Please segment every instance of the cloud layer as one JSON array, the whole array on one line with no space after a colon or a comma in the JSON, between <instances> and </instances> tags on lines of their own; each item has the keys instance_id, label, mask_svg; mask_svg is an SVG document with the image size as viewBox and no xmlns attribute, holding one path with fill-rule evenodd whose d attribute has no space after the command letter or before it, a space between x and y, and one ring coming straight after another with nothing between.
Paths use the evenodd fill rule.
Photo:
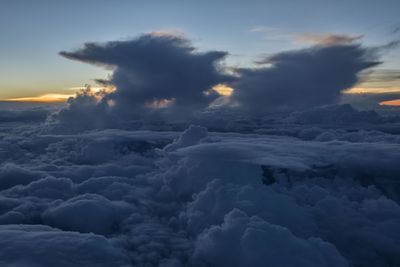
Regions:
<instances>
[{"instance_id":1,"label":"cloud layer","mask_svg":"<svg viewBox=\"0 0 400 267\"><path fill-rule=\"evenodd\" d=\"M372 111L359 112L349 105L336 105L341 91L357 82L359 73L378 64L373 51L355 44L325 45L277 54L261 61L258 68L235 69L236 75L227 75L219 64L226 52L197 52L184 37L159 34L144 35L131 41L90 44L75 52L62 52L63 56L113 69L112 76L101 83L114 86L115 90L92 91L88 88L68 100L68 106L47 117L54 110L47 108L0 112L0 265L18 267L32 266L101 267L157 266L165 267L250 266L387 267L400 266L400 117L383 117ZM217 84L230 85L234 88L233 95L225 95L219 105L210 106L220 96L210 88ZM185 126L193 121L203 125ZM275 112L289 109L294 112Z\"/></svg>"},{"instance_id":2,"label":"cloud layer","mask_svg":"<svg viewBox=\"0 0 400 267\"><path fill-rule=\"evenodd\" d=\"M183 266L296 266L300 263L305 266L395 266L400 264L399 249L400 190L398 185L400 150L400 137L376 130L340 128L340 123L330 130L323 125L300 125L296 130L290 125L275 125L275 135L261 134L261 130L272 131L270 122L263 127L259 127L251 134L245 132L246 126L235 132L209 132L202 126L191 126L185 132L155 131L97 130L72 134L45 134L45 125L35 124L28 126L3 125L3 134L0 144L0 183L0 233L1 241L0 264L6 266Z\"/></svg>"}]
</instances>

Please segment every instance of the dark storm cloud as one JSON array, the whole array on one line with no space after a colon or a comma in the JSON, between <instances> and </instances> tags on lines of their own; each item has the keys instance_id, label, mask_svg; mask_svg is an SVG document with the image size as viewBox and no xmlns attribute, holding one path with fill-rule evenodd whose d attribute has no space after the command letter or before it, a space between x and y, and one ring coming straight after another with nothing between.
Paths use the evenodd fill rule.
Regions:
<instances>
[{"instance_id":1,"label":"dark storm cloud","mask_svg":"<svg viewBox=\"0 0 400 267\"><path fill-rule=\"evenodd\" d=\"M116 86L116 91L106 97L115 101L115 110L121 114L135 112L142 108L151 106L156 107L169 105L173 109L186 109L194 110L206 107L219 96L215 91L210 90L215 84L231 81L232 77L221 73L218 64L227 54L226 52L215 51L200 53L183 37L165 34L147 34L129 41L119 41L102 44L94 43L87 43L82 49L72 52L60 52L61 55L68 58L106 67L111 67L114 71L109 81L102 79L102 83L110 83Z\"/></svg>"},{"instance_id":2,"label":"dark storm cloud","mask_svg":"<svg viewBox=\"0 0 400 267\"><path fill-rule=\"evenodd\" d=\"M351 87L358 82L358 73L379 64L376 59L376 53L357 44L339 45L333 45L315 46L310 48L280 53L274 55L259 62L259 64L269 64L260 68L246 69L238 69L241 79L233 84L234 89L233 99L240 104L243 109L259 113L274 109L300 109L327 104L336 103L341 95L341 91Z\"/></svg>"},{"instance_id":3,"label":"dark storm cloud","mask_svg":"<svg viewBox=\"0 0 400 267\"><path fill-rule=\"evenodd\" d=\"M133 40L109 42L103 44L89 43L77 51L59 53L64 57L111 69L112 73L109 78L95 80L104 87L114 87L115 91L108 91L97 93L86 91L79 93L68 101L68 107L52 117L57 127L62 127L62 131L71 130L114 128L146 128L161 124L178 127L192 123L197 120L203 125L213 124L216 116L227 122L229 116L263 115L277 111L299 111L324 105L337 104L342 100L343 90L350 88L365 79L366 70L380 64L378 60L381 55L393 47L395 43L369 48L353 43L360 37L331 36L328 41L305 49L289 51L275 54L267 58L259 59L257 67L234 69L235 75L227 74L227 68L220 64L227 53L218 51L200 52L192 46L189 40L180 35L154 33L142 35ZM221 97L212 87L218 84L223 84L233 88L233 95Z\"/></svg>"}]
</instances>

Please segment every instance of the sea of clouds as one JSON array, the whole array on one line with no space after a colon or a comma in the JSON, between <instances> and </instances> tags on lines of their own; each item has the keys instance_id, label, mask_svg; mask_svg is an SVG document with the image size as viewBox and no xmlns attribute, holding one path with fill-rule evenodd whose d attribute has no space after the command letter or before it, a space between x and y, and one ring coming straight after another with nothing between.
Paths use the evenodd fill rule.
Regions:
<instances>
[{"instance_id":1,"label":"sea of clouds","mask_svg":"<svg viewBox=\"0 0 400 267\"><path fill-rule=\"evenodd\" d=\"M328 124L306 124L305 118L311 120L313 116L295 113L281 124L244 125L239 122L231 126L235 131L208 132L206 127L192 125L183 131L171 131L104 129L69 134L52 133L48 124L36 122L25 123L25 116L21 116L23 123L2 122L0 141L0 244L0 264L4 266L347 266L395 266L400 264L400 186L398 182L400 171L400 137L393 127L386 131L387 122L363 123L358 129L347 125L332 127Z\"/></svg>"},{"instance_id":2,"label":"sea of clouds","mask_svg":"<svg viewBox=\"0 0 400 267\"><path fill-rule=\"evenodd\" d=\"M103 45L87 44L83 50L71 53L63 52L65 56L97 64L114 65L114 71L110 81L101 81L118 87L116 91L96 93L84 91L69 100L67 106L59 108L40 107L0 111L0 265L16 267L33 266L82 266L93 267L156 266L170 267L187 266L331 266L400 266L400 118L396 116L382 116L373 111L358 111L351 106L338 104L340 90L355 83L360 70L379 64L369 58L371 51L354 44L323 46L279 54L270 58L268 62L276 64L274 68L241 69L238 76L220 73L214 63L226 54L219 52L197 53L186 41L177 37L146 35L129 42L113 42ZM218 83L227 83L238 88L222 108L206 108L220 96L204 89ZM147 103L173 98L171 105L160 108L149 107ZM162 92L162 83L169 89ZM306 94L292 92L308 90ZM191 88L189 93L181 88Z\"/></svg>"}]
</instances>

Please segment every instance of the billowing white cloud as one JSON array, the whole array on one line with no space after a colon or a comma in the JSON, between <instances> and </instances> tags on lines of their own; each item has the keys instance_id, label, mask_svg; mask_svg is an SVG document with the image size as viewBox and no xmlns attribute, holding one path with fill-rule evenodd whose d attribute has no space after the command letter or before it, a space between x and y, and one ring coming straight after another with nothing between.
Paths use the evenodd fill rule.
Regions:
<instances>
[{"instance_id":1,"label":"billowing white cloud","mask_svg":"<svg viewBox=\"0 0 400 267\"><path fill-rule=\"evenodd\" d=\"M33 266L200 266L264 266L270 264L281 266L295 266L300 262L308 266L392 266L400 263L397 234L400 228L400 195L397 181L400 170L397 163L400 158L400 139L379 127L396 124L362 119L363 114L355 114L365 122L355 131L349 131L343 121L336 121L333 128L324 121L313 120L311 114L294 114L286 123L276 124L269 123L251 130L239 122L231 126L236 132L208 132L205 127L192 126L182 133L171 131L131 131L114 129L89 131L70 134L51 133L46 125L28 126L5 126L0 146L1 155L0 176L3 185L0 191L0 237L6 248L0 254L0 264L22 266L29 264ZM353 113L345 107L334 112ZM367 129L366 125L374 125L375 129Z\"/></svg>"}]
</instances>

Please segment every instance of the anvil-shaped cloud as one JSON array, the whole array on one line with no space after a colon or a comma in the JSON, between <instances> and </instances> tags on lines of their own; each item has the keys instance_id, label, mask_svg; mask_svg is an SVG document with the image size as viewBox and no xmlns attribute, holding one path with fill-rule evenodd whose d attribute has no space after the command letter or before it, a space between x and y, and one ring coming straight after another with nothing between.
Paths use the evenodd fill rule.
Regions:
<instances>
[{"instance_id":1,"label":"anvil-shaped cloud","mask_svg":"<svg viewBox=\"0 0 400 267\"><path fill-rule=\"evenodd\" d=\"M158 34L144 34L133 40L108 42L103 44L93 43L86 43L83 48L72 52L60 52L63 57L113 69L112 76L107 80L97 80L104 85L113 85L116 91L91 94L86 92L69 101L69 107L61 112L59 117L61 121L67 121L85 125L114 125L119 122L151 116L156 117L168 115L169 119L180 120L206 109L222 94L216 88L231 86L233 90L230 96L222 96L229 101L222 101L218 108L235 109L247 114L263 114L275 110L299 110L338 102L342 91L351 87L358 82L360 72L379 64L376 51L351 42L316 45L306 49L284 52L259 60L257 68L227 69L220 63L228 53L220 51L199 52L184 35Z\"/></svg>"}]
</instances>

